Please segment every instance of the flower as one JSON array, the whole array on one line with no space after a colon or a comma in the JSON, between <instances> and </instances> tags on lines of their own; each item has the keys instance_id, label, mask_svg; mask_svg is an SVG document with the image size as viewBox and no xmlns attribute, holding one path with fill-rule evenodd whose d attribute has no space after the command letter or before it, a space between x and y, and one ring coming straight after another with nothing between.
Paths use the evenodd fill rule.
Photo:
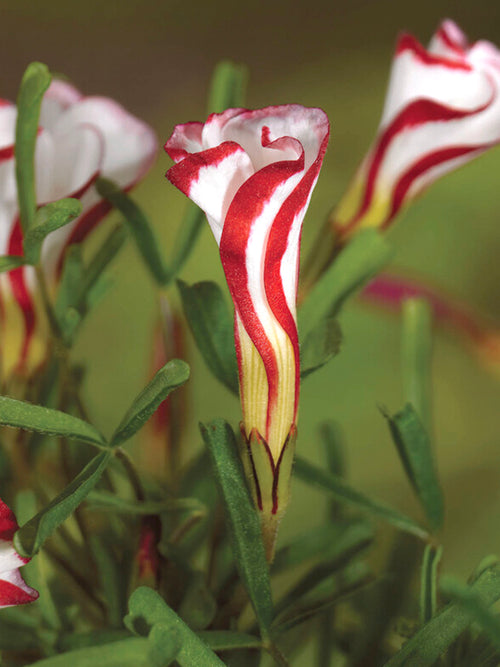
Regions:
<instances>
[{"instance_id":1,"label":"flower","mask_svg":"<svg viewBox=\"0 0 500 667\"><path fill-rule=\"evenodd\" d=\"M42 102L35 156L35 167L37 200L40 205L66 197L79 198L83 207L82 214L74 221L48 236L42 248L42 265L50 286L56 284L60 273L65 251L70 244L82 241L111 209L110 205L101 199L94 185L99 175L111 179L128 191L145 175L154 160L157 144L154 132L144 123L131 115L117 103L105 97L84 97L74 86L56 79L48 89ZM45 320L36 286L33 268L23 267L0 275L1 352L4 378L8 378L12 371L27 372L34 369L44 360L46 352ZM17 202L14 155L17 108L9 101L0 101L0 255L21 255L23 241Z\"/></svg>"},{"instance_id":2,"label":"flower","mask_svg":"<svg viewBox=\"0 0 500 667\"><path fill-rule=\"evenodd\" d=\"M0 499L0 607L6 607L29 603L37 599L38 595L37 591L29 587L24 581L19 571L19 568L29 562L30 558L23 558L18 554L13 545L13 536L19 527L13 513L5 503Z\"/></svg>"},{"instance_id":3,"label":"flower","mask_svg":"<svg viewBox=\"0 0 500 667\"><path fill-rule=\"evenodd\" d=\"M491 43L481 40L469 46L465 36L454 22L445 19L432 39L427 51L409 34L402 34L398 41L381 122L374 143L360 166L348 191L329 219L342 240L361 228L371 226L383 229L391 223L402 207L442 175L469 161L500 141L500 51Z\"/></svg>"},{"instance_id":4,"label":"flower","mask_svg":"<svg viewBox=\"0 0 500 667\"><path fill-rule=\"evenodd\" d=\"M167 173L168 179L204 210L220 250L221 259L235 310L235 336L246 441L264 451L275 475L287 442L295 433L299 392L299 347L296 318L296 303L301 227L326 149L329 133L328 119L322 110L295 105L283 105L256 110L232 109L210 116L205 124L196 122L177 126L164 148L176 163ZM264 502L257 485L257 501L261 510ZM276 497L271 502L276 512Z\"/></svg>"},{"instance_id":5,"label":"flower","mask_svg":"<svg viewBox=\"0 0 500 667\"><path fill-rule=\"evenodd\" d=\"M361 293L361 297L365 302L391 310L396 311L400 310L404 301L410 298L419 298L424 300L429 304L434 318L437 324L447 328L460 335L470 349L487 369L498 375L500 364L500 329L498 325L474 310L468 305L451 296L436 286L422 279L394 273L381 273L370 282Z\"/></svg>"}]
</instances>

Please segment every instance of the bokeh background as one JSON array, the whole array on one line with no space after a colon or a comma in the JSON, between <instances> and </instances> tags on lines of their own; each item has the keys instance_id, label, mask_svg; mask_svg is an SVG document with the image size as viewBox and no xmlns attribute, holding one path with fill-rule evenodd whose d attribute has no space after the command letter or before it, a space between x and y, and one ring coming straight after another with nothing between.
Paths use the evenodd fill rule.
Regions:
<instances>
[{"instance_id":1,"label":"bokeh background","mask_svg":"<svg viewBox=\"0 0 500 667\"><path fill-rule=\"evenodd\" d=\"M487 38L500 45L500 4L495 0L402 2L398 0L316 0L249 2L174 0L72 0L1 0L1 96L14 99L22 72L30 61L39 60L72 79L84 93L111 96L153 125L162 145L176 123L205 118L206 94L211 71L218 60L226 57L250 66L248 107L293 102L325 108L332 122L332 140L304 228L304 244L307 248L331 206L337 201L376 130L397 32L406 28L426 43L442 18L453 17L473 39ZM419 517L419 510L406 481L378 407L382 404L394 412L402 406L399 319L354 301L341 316L344 338L342 354L303 385L298 444L301 454L320 461L316 424L324 418L337 419L345 434L350 480L360 489ZM486 553L500 553L500 362L496 372L481 367L456 337L437 332L434 359L436 453L446 495L444 570L464 577ZM498 148L438 182L400 218L389 236L396 248L396 265L428 277L500 322L500 152ZM133 248L127 248L113 266L114 287L85 326L75 354L89 366L86 389L97 425L109 433L146 379L152 354L152 333L156 310L156 290ZM193 368L188 392L191 414L184 449L187 456L200 446L196 423L221 415L235 422L239 419L239 404L210 376L188 336L187 357ZM134 194L153 220L166 253L170 248L186 202L163 177L170 160L161 150L156 166ZM216 246L207 226L197 248L181 277L189 282L211 278L223 283ZM282 528L284 536L319 518L321 496L296 483L291 508Z\"/></svg>"}]
</instances>

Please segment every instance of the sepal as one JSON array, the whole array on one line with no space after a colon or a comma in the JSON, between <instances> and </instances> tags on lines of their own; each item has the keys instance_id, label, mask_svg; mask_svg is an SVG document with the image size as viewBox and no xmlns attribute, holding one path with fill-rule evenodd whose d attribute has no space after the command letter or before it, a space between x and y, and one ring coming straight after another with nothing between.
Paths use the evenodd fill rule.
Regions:
<instances>
[{"instance_id":1,"label":"sepal","mask_svg":"<svg viewBox=\"0 0 500 667\"><path fill-rule=\"evenodd\" d=\"M295 451L297 432L296 426L292 425L284 444L277 462L274 461L271 451L267 442L256 429L251 430L250 437L246 437L243 425L241 423L241 456L254 503L259 513L265 546L268 560L272 560L278 526L286 510L290 496L290 484Z\"/></svg>"}]
</instances>

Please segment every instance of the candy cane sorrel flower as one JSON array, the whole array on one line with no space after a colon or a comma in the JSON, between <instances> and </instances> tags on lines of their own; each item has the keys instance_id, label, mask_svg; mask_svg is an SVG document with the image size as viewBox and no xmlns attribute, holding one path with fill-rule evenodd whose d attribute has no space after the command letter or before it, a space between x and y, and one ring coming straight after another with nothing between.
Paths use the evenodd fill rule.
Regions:
<instances>
[{"instance_id":1,"label":"candy cane sorrel flower","mask_svg":"<svg viewBox=\"0 0 500 667\"><path fill-rule=\"evenodd\" d=\"M288 442L294 439L299 391L299 349L296 319L296 303L301 227L326 149L329 133L328 119L322 110L294 105L283 105L254 111L234 109L210 116L205 124L197 122L177 126L164 148L176 163L167 173L168 179L205 211L220 250L220 255L235 309L235 335L244 421L243 430L249 448L255 479L254 498L262 511L279 512L276 488L280 468ZM261 484L270 468L274 482L274 492Z\"/></svg>"},{"instance_id":2,"label":"candy cane sorrel flower","mask_svg":"<svg viewBox=\"0 0 500 667\"><path fill-rule=\"evenodd\" d=\"M148 126L131 115L116 102L102 97L84 97L70 84L56 80L51 84L42 102L35 156L35 168L37 200L40 205L66 197L79 198L83 207L82 214L74 221L48 236L43 245L42 264L50 288L57 283L65 251L70 244L82 241L111 208L99 195L95 187L96 180L100 175L113 180L124 189L129 189L143 177L151 165L156 153L156 136ZM0 380L8 378L12 372L29 373L45 360L47 340L45 320L32 267L23 267L0 275L0 357L2 368ZM17 110L10 102L0 100L0 255L22 255L22 234L17 203L15 175L15 129Z\"/></svg>"},{"instance_id":3,"label":"candy cane sorrel flower","mask_svg":"<svg viewBox=\"0 0 500 667\"><path fill-rule=\"evenodd\" d=\"M357 172L349 189L330 217L338 236L345 238L362 227L386 228L403 206L442 175L460 166L496 144L500 141L500 51L491 43L481 40L469 46L465 36L455 23L446 19L433 37L427 50L408 34L401 35L397 44L385 105L376 139Z\"/></svg>"},{"instance_id":4,"label":"candy cane sorrel flower","mask_svg":"<svg viewBox=\"0 0 500 667\"><path fill-rule=\"evenodd\" d=\"M5 503L0 498L0 607L14 606L31 602L38 598L38 593L27 585L24 581L19 571L20 567L28 563L30 559L21 557L16 551L13 545L13 537L19 526L13 513Z\"/></svg>"}]
</instances>

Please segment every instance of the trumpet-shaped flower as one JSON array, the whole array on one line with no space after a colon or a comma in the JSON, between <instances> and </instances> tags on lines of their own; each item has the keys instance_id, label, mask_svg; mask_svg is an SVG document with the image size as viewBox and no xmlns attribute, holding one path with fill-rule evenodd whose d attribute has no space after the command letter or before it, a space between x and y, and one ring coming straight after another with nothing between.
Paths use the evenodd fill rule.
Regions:
<instances>
[{"instance_id":1,"label":"trumpet-shaped flower","mask_svg":"<svg viewBox=\"0 0 500 667\"><path fill-rule=\"evenodd\" d=\"M112 179L124 189L130 189L143 177L151 165L156 153L156 137L152 130L112 100L101 97L85 97L70 84L57 80L51 84L42 101L35 155L36 200L40 205L66 197L79 198L83 207L82 213L76 220L46 237L42 250L42 265L49 284L53 285L59 276L65 251L70 244L82 241L111 208L97 193L95 182L99 175ZM44 317L35 283L34 270L23 266L0 276L0 347L4 378L8 377L13 370L27 372L37 367L44 359L46 352L46 337ZM15 128L17 113L16 106L7 101L0 101L0 255L21 255L23 239L18 210L15 174Z\"/></svg>"},{"instance_id":2,"label":"trumpet-shaped flower","mask_svg":"<svg viewBox=\"0 0 500 667\"><path fill-rule=\"evenodd\" d=\"M235 337L244 421L243 428L249 446L265 451L274 476L277 471L288 440L294 436L299 393L299 346L296 319L296 303L301 227L325 154L329 133L328 119L322 110L294 105L283 105L259 110L229 109L223 113L211 115L205 124L195 122L177 126L164 148L176 163L167 173L168 179L204 210L220 250L221 259L235 310ZM261 509L264 503L261 489L257 483L256 499ZM270 500L276 513L276 497ZM257 454L252 454L255 469Z\"/></svg>"},{"instance_id":3,"label":"trumpet-shaped flower","mask_svg":"<svg viewBox=\"0 0 500 667\"><path fill-rule=\"evenodd\" d=\"M455 23L447 19L440 25L427 50L408 34L401 35L397 44L384 109L375 141L358 170L348 191L332 214L331 221L339 236L346 238L361 227L387 227L403 206L442 175L469 161L500 141L500 51L491 43L481 40L469 46L465 36Z\"/></svg>"},{"instance_id":4,"label":"trumpet-shaped flower","mask_svg":"<svg viewBox=\"0 0 500 667\"><path fill-rule=\"evenodd\" d=\"M0 498L0 607L14 606L31 602L38 598L38 593L27 585L24 581L18 569L29 561L29 559L21 557L16 551L13 545L13 538L14 534L18 529L18 525L15 517L13 513L5 503Z\"/></svg>"}]
</instances>

